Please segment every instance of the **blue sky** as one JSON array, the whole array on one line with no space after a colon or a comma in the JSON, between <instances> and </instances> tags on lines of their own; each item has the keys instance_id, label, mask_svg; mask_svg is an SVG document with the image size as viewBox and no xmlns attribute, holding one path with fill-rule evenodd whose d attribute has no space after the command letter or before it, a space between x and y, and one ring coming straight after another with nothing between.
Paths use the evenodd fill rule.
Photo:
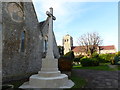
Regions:
<instances>
[{"instance_id":1,"label":"blue sky","mask_svg":"<svg viewBox=\"0 0 120 90\"><path fill-rule=\"evenodd\" d=\"M103 39L103 44L101 45L115 45L117 49L118 47L118 3L116 2L68 2L57 0L59 1L52 0L44 1L46 0L41 0L38 2L34 2L34 5L38 18L39 21L42 21L46 19L47 15L45 14L47 10L49 10L50 7L53 7L54 11L54 15L56 18L56 20L54 22L54 31L56 38L57 43L58 45L62 45L62 39L64 35L68 34L72 36L74 41L74 43L73 41L74 46L78 45L77 41L79 37L83 34L87 33L88 32L98 32L102 39Z\"/></svg>"}]
</instances>

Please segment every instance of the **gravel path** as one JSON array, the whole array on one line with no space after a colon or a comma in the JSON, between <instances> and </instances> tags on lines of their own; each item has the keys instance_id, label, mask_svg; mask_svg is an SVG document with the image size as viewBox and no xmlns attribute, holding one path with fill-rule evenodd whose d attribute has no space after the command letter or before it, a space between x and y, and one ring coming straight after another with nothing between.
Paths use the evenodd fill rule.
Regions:
<instances>
[{"instance_id":1,"label":"gravel path","mask_svg":"<svg viewBox=\"0 0 120 90\"><path fill-rule=\"evenodd\" d=\"M120 83L118 83L120 80L119 76L120 77L119 75L118 77L118 73L120 76L120 71L105 71L91 70L83 69L85 70L81 69L83 70L77 69L73 69L72 72L73 73L78 76L81 77L85 78L87 81L88 82L86 86L84 87L87 88L120 88Z\"/></svg>"}]
</instances>

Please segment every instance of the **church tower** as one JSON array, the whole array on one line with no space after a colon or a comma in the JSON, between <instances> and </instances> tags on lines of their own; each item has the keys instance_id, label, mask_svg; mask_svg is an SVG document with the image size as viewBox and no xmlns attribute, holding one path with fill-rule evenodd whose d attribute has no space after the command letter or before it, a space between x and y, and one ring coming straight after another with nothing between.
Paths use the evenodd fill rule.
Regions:
<instances>
[{"instance_id":1,"label":"church tower","mask_svg":"<svg viewBox=\"0 0 120 90\"><path fill-rule=\"evenodd\" d=\"M73 46L73 38L68 34L63 37L63 41L64 53L65 54L70 51L71 51L71 47Z\"/></svg>"}]
</instances>

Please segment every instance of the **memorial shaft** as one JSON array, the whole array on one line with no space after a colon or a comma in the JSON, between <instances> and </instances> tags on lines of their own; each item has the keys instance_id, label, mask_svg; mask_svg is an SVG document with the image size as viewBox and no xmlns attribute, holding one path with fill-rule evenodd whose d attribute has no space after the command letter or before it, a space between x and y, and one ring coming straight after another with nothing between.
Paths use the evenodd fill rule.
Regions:
<instances>
[{"instance_id":1,"label":"memorial shaft","mask_svg":"<svg viewBox=\"0 0 120 90\"><path fill-rule=\"evenodd\" d=\"M48 46L46 58L53 58L54 60L53 47L53 8L50 8L49 19L49 23L48 36Z\"/></svg>"}]
</instances>

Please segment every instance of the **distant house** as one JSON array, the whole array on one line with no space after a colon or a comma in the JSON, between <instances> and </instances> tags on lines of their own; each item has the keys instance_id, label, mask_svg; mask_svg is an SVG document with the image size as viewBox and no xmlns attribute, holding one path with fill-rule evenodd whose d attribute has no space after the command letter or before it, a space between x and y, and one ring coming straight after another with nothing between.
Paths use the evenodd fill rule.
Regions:
<instances>
[{"instance_id":1,"label":"distant house","mask_svg":"<svg viewBox=\"0 0 120 90\"><path fill-rule=\"evenodd\" d=\"M70 51L72 50L73 51L75 56L84 55L86 55L85 48L85 46L73 46L73 39L70 35L66 34L68 35L64 36L63 40L64 54L65 54ZM97 53L102 54L110 53L111 54L116 53L116 49L114 45L110 45L106 46L98 46L97 49Z\"/></svg>"},{"instance_id":2,"label":"distant house","mask_svg":"<svg viewBox=\"0 0 120 90\"><path fill-rule=\"evenodd\" d=\"M109 53L113 54L111 53L116 53L116 49L114 45L111 45L107 46L99 46L99 52L98 50L99 54L104 54Z\"/></svg>"},{"instance_id":3,"label":"distant house","mask_svg":"<svg viewBox=\"0 0 120 90\"><path fill-rule=\"evenodd\" d=\"M85 51L85 47L81 46L73 46L71 50L73 51L75 56L84 55L86 55Z\"/></svg>"},{"instance_id":4,"label":"distant house","mask_svg":"<svg viewBox=\"0 0 120 90\"><path fill-rule=\"evenodd\" d=\"M116 53L116 50L114 45L111 45L107 46L98 46L97 53L102 54L107 54L107 53L111 54ZM85 47L81 46L73 46L72 48L72 52L73 51L75 56L84 55L86 55L85 51Z\"/></svg>"}]
</instances>

